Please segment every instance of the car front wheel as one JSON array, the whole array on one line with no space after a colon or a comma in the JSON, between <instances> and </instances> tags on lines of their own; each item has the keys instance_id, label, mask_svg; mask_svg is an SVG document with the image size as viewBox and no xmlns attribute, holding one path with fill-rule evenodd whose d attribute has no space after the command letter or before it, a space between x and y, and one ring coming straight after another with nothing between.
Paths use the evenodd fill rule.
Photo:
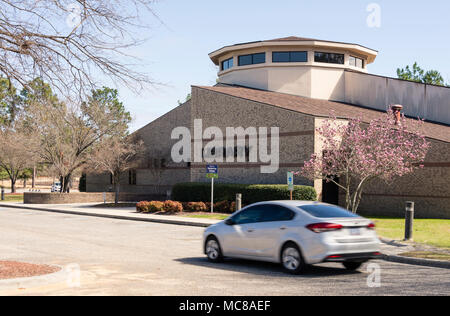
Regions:
<instances>
[{"instance_id":1,"label":"car front wheel","mask_svg":"<svg viewBox=\"0 0 450 316\"><path fill-rule=\"evenodd\" d=\"M215 263L220 262L221 262L223 258L219 242L215 237L209 237L206 242L205 251L206 249L206 254L209 260L210 261Z\"/></svg>"}]
</instances>

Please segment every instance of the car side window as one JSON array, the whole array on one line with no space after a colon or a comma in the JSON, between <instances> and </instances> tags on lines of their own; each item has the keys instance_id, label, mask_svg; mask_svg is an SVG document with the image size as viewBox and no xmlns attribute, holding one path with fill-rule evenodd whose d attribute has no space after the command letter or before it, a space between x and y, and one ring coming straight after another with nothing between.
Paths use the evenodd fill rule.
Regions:
<instances>
[{"instance_id":1,"label":"car side window","mask_svg":"<svg viewBox=\"0 0 450 316\"><path fill-rule=\"evenodd\" d=\"M295 212L286 208L282 206L276 205L272 205L269 204L262 206L263 213L262 220L264 222L271 222L288 221L292 220L295 216Z\"/></svg>"},{"instance_id":2,"label":"car side window","mask_svg":"<svg viewBox=\"0 0 450 316\"><path fill-rule=\"evenodd\" d=\"M234 223L238 225L254 223L261 222L263 213L261 209L261 207L255 206L247 209L239 213L235 216L233 218Z\"/></svg>"}]
</instances>

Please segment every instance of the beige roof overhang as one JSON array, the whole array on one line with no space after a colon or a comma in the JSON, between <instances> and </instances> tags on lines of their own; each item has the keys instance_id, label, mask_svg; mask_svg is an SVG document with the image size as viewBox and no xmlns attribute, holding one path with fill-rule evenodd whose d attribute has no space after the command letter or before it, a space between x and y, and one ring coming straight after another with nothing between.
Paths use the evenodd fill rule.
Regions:
<instances>
[{"instance_id":1,"label":"beige roof overhang","mask_svg":"<svg viewBox=\"0 0 450 316\"><path fill-rule=\"evenodd\" d=\"M231 52L257 48L290 46L323 48L326 49L336 49L348 51L355 54L362 55L367 57L367 63L373 63L378 54L378 51L368 48L358 44L338 42L304 38L292 37L263 41L252 42L226 46L209 54L210 59L218 66L222 56Z\"/></svg>"}]
</instances>

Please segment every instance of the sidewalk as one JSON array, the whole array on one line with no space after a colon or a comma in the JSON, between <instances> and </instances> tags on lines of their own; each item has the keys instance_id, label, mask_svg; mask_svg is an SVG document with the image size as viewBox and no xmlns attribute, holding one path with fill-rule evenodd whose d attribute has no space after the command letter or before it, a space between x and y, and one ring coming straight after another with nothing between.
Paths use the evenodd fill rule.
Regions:
<instances>
[{"instance_id":1,"label":"sidewalk","mask_svg":"<svg viewBox=\"0 0 450 316\"><path fill-rule=\"evenodd\" d=\"M139 221L189 226L206 227L221 222L218 220L173 216L155 215L138 213L134 207L114 208L104 208L98 207L98 203L81 204L47 205L28 205L21 203L7 203L2 202L0 205L0 211L2 206L11 208L24 209L47 212L59 213L76 215L98 217L117 219L122 220ZM382 238L381 251L384 255L383 259L387 261L400 263L434 267L450 269L450 261L443 261L426 259L412 258L399 255L403 253L421 250L435 250L435 248L423 245L390 240Z\"/></svg>"},{"instance_id":2,"label":"sidewalk","mask_svg":"<svg viewBox=\"0 0 450 316\"><path fill-rule=\"evenodd\" d=\"M39 211L58 213L77 215L99 217L123 220L140 221L190 226L205 227L221 222L219 220L191 218L187 217L175 216L153 215L149 214L138 213L135 207L113 208L108 208L94 207L99 205L99 203L77 204L51 205L35 204L31 205L20 203L13 203L1 202L0 206L12 208L25 209Z\"/></svg>"}]
</instances>

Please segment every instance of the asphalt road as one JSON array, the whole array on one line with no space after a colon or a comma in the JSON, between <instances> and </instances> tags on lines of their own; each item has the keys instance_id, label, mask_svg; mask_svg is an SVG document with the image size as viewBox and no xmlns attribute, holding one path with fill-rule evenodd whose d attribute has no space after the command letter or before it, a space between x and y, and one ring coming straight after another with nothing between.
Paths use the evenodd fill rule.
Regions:
<instances>
[{"instance_id":1,"label":"asphalt road","mask_svg":"<svg viewBox=\"0 0 450 316\"><path fill-rule=\"evenodd\" d=\"M450 295L450 270L422 267L375 261L381 268L381 287L370 288L367 284L369 274L365 265L360 272L347 272L338 264L327 264L311 267L304 276L287 276L278 265L237 260L229 260L220 264L208 263L202 252L201 238L203 232L201 228L108 219L0 208L0 260L12 260L25 262L63 265L78 264L81 269L81 287L68 287L66 283L32 288L3 291L0 295L22 294L27 295L181 295L195 296L200 295L344 295Z\"/></svg>"}]
</instances>

